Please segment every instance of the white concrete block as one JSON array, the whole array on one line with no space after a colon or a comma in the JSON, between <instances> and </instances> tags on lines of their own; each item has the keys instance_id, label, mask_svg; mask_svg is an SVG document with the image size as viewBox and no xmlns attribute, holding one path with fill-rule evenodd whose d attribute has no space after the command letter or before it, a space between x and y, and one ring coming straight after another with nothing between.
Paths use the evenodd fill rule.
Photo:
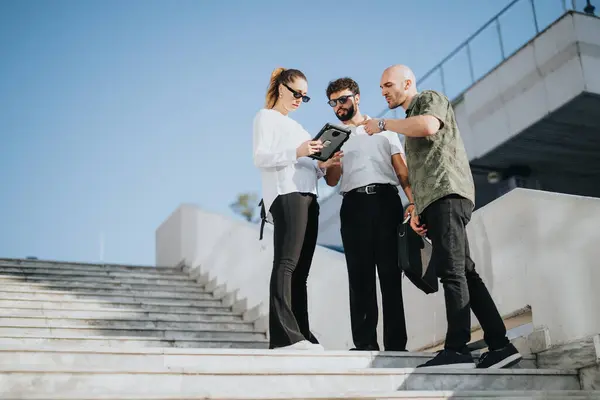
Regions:
<instances>
[{"instance_id":1,"label":"white concrete block","mask_svg":"<svg viewBox=\"0 0 600 400\"><path fill-rule=\"evenodd\" d=\"M508 124L511 132L521 132L537 122L546 116L548 111L548 105L546 93L546 88L540 76L535 74L531 78L531 86L517 94L512 100L505 103L508 116Z\"/></svg>"},{"instance_id":2,"label":"white concrete block","mask_svg":"<svg viewBox=\"0 0 600 400\"><path fill-rule=\"evenodd\" d=\"M473 157L479 157L483 155L500 144L506 141L511 135L509 121L506 109L499 100L496 107L486 110L485 116L479 116L475 121L474 117L470 119L474 134L477 135L476 147L473 147Z\"/></svg>"},{"instance_id":3,"label":"white concrete block","mask_svg":"<svg viewBox=\"0 0 600 400\"><path fill-rule=\"evenodd\" d=\"M454 110L455 116L465 148L467 154L470 159L474 157L475 151L475 144L477 140L476 134L472 131L469 120L466 105L464 101L462 101L454 106Z\"/></svg>"},{"instance_id":4,"label":"white concrete block","mask_svg":"<svg viewBox=\"0 0 600 400\"><path fill-rule=\"evenodd\" d=\"M585 367L580 370L580 377L582 389L587 391L588 390L600 391L600 365L594 365L596 366Z\"/></svg>"},{"instance_id":5,"label":"white concrete block","mask_svg":"<svg viewBox=\"0 0 600 400\"><path fill-rule=\"evenodd\" d=\"M572 45L577 41L577 35L575 30L573 16L567 16L552 26L534 40L532 44L535 51L535 55L538 65L543 65L545 64Z\"/></svg>"},{"instance_id":6,"label":"white concrete block","mask_svg":"<svg viewBox=\"0 0 600 400\"><path fill-rule=\"evenodd\" d=\"M548 72L545 81L546 89L548 100L549 108L552 112L565 104L581 93L585 88L585 83L580 59L574 53L569 53L563 57L569 57L569 61L560 64L558 68Z\"/></svg>"},{"instance_id":7,"label":"white concrete block","mask_svg":"<svg viewBox=\"0 0 600 400\"><path fill-rule=\"evenodd\" d=\"M573 18L573 23L576 39L579 42L600 45L600 24L597 17L592 17L585 15L575 15ZM598 6L596 6L596 14L598 11Z\"/></svg>"},{"instance_id":8,"label":"white concrete block","mask_svg":"<svg viewBox=\"0 0 600 400\"><path fill-rule=\"evenodd\" d=\"M532 73L537 79L541 79L538 74L535 74L537 67L533 44L530 43L509 58L496 70L501 90L501 94L505 102L510 101L516 97L525 89L533 85L531 79Z\"/></svg>"},{"instance_id":9,"label":"white concrete block","mask_svg":"<svg viewBox=\"0 0 600 400\"><path fill-rule=\"evenodd\" d=\"M549 329L542 327L535 330L528 335L528 339L529 345L533 353L540 353L545 351L551 348L552 344Z\"/></svg>"},{"instance_id":10,"label":"white concrete block","mask_svg":"<svg viewBox=\"0 0 600 400\"><path fill-rule=\"evenodd\" d=\"M538 368L560 369L569 369L578 370L585 367L596 366L600 364L600 335L594 335L580 340L576 340L571 342L554 346L548 346L548 349L541 351L537 354Z\"/></svg>"},{"instance_id":11,"label":"white concrete block","mask_svg":"<svg viewBox=\"0 0 600 400\"><path fill-rule=\"evenodd\" d=\"M585 88L586 92L592 93L600 95L600 73L597 71L600 71L600 46L595 47L582 43L580 44L581 54L581 62L583 71L583 75L585 79Z\"/></svg>"},{"instance_id":12,"label":"white concrete block","mask_svg":"<svg viewBox=\"0 0 600 400\"><path fill-rule=\"evenodd\" d=\"M499 74L497 69L489 73L464 93L464 101L468 115L469 115L471 128L482 119L481 114L486 114L489 109L489 103L494 99L501 95L503 88ZM483 108L487 111L482 111Z\"/></svg>"}]
</instances>

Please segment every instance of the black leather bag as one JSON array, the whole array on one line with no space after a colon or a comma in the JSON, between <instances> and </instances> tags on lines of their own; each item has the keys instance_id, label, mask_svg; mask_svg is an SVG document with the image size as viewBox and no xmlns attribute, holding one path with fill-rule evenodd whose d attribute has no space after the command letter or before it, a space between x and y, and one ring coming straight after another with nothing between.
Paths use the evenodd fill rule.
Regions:
<instances>
[{"instance_id":1,"label":"black leather bag","mask_svg":"<svg viewBox=\"0 0 600 400\"><path fill-rule=\"evenodd\" d=\"M409 220L405 220L398 228L398 253L399 266L407 278L418 288L427 294L436 293L439 289L439 285L438 280L434 266L430 265L430 261L432 253L432 246L430 240L420 236L410 227Z\"/></svg>"}]
</instances>

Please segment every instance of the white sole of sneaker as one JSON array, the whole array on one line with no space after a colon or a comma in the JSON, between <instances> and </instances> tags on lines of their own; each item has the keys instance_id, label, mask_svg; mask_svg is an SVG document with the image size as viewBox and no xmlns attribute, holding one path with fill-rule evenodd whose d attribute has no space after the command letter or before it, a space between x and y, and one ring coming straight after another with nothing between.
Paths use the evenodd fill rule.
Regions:
<instances>
[{"instance_id":1,"label":"white sole of sneaker","mask_svg":"<svg viewBox=\"0 0 600 400\"><path fill-rule=\"evenodd\" d=\"M473 369L477 366L476 365L475 363L457 363L453 364L449 364L433 366L420 367L423 368L439 368L454 369L452 368L461 369Z\"/></svg>"},{"instance_id":2,"label":"white sole of sneaker","mask_svg":"<svg viewBox=\"0 0 600 400\"><path fill-rule=\"evenodd\" d=\"M498 369L512 366L519 362L522 358L521 354L517 353L487 368L488 369Z\"/></svg>"}]
</instances>

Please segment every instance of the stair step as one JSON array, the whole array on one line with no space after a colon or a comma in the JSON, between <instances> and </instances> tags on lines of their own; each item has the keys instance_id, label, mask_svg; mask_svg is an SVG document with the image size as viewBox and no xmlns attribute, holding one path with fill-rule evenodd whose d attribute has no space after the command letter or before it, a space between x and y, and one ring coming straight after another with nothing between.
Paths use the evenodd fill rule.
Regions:
<instances>
[{"instance_id":1,"label":"stair step","mask_svg":"<svg viewBox=\"0 0 600 400\"><path fill-rule=\"evenodd\" d=\"M0 293L28 293L60 295L66 295L71 294L110 297L108 296L125 297L160 298L171 299L208 300L218 300L210 293L202 291L184 293L177 291L168 291L156 289L152 290L137 290L117 288L75 287L44 286L40 285L26 285L0 286Z\"/></svg>"},{"instance_id":2,"label":"stair step","mask_svg":"<svg viewBox=\"0 0 600 400\"><path fill-rule=\"evenodd\" d=\"M102 310L53 309L41 308L0 308L0 317L17 317L62 318L89 319L101 320L106 319L133 319L137 321L163 321L186 322L231 322L242 321L241 315L225 311L221 312L174 313L162 313L150 312L139 310L114 309Z\"/></svg>"},{"instance_id":3,"label":"stair step","mask_svg":"<svg viewBox=\"0 0 600 400\"><path fill-rule=\"evenodd\" d=\"M19 308L58 309L99 310L112 310L116 309L139 310L150 312L169 313L173 312L180 313L185 313L220 312L229 311L231 307L219 306L194 306L172 305L153 302L113 302L101 300L93 300L71 299L67 302L57 301L50 301L42 299L4 299L0 298L0 308Z\"/></svg>"},{"instance_id":4,"label":"stair step","mask_svg":"<svg viewBox=\"0 0 600 400\"><path fill-rule=\"evenodd\" d=\"M0 365L50 365L60 368L72 368L89 365L115 371L134 369L140 371L150 371L163 368L186 368L194 371L209 372L219 372L256 369L263 370L308 370L316 368L323 369L413 368L431 359L435 354L429 353L337 351L315 352L306 352L277 350L177 349L102 349L63 348L14 346L15 347L0 349ZM522 368L534 369L535 365L533 358L528 358L519 363Z\"/></svg>"},{"instance_id":5,"label":"stair step","mask_svg":"<svg viewBox=\"0 0 600 400\"><path fill-rule=\"evenodd\" d=\"M60 337L56 335L44 335L25 337L4 336L0 335L0 348L5 348L15 346L51 346L55 348L74 347L107 347L123 349L140 348L212 348L219 349L230 348L253 349L264 349L268 348L268 343L266 339L260 340L248 340L241 338L233 340L229 339L214 338L206 339L186 339L168 340L163 338L139 337L128 337L122 336L110 338L102 336Z\"/></svg>"},{"instance_id":6,"label":"stair step","mask_svg":"<svg viewBox=\"0 0 600 400\"><path fill-rule=\"evenodd\" d=\"M46 264L42 263L34 264L18 264L2 262L0 260L0 270L4 269L37 270L60 270L73 271L96 272L100 272L105 273L109 272L128 273L139 273L157 275L184 275L183 270L176 268L165 268L143 267L132 267L116 265L91 265L69 264Z\"/></svg>"},{"instance_id":7,"label":"stair step","mask_svg":"<svg viewBox=\"0 0 600 400\"><path fill-rule=\"evenodd\" d=\"M312 370L284 371L265 371L257 369L221 372L197 372L183 368L167 368L152 372L100 370L89 366L85 368L57 368L53 366L36 366L14 365L0 368L0 387L7 396L26 396L52 393L56 396L60 395L64 398L71 398L94 394L117 395L166 395L220 397L248 397L248 394L278 397L290 396L303 397L317 393L348 393L366 391L390 392L400 390L455 390L488 391L512 389L517 390L580 390L580 385L576 371L523 370L395 369L366 369L320 370L316 367Z\"/></svg>"},{"instance_id":8,"label":"stair step","mask_svg":"<svg viewBox=\"0 0 600 400\"><path fill-rule=\"evenodd\" d=\"M192 306L199 307L217 307L222 306L222 301L214 299L212 300L195 300L140 296L114 295L101 293L97 294L89 293L74 293L48 292L50 293L32 291L26 292L5 292L0 290L0 300L15 300L54 301L85 302L110 303L133 304L150 304L166 306L171 306L188 307Z\"/></svg>"},{"instance_id":9,"label":"stair step","mask_svg":"<svg viewBox=\"0 0 600 400\"><path fill-rule=\"evenodd\" d=\"M596 400L600 399L600 391L578 391L574 390L556 391L508 391L504 390L491 392L481 391L416 391L378 392L368 391L349 393L309 394L298 397L294 395L284 396L261 396L253 393L240 396L217 397L211 396L210 399L217 400L235 400L239 399L250 400L344 400L348 399L357 400L390 400L394 399L413 400L467 400L490 399L515 400ZM197 395L191 394L184 397L180 395L156 395L152 394L136 395L124 395L84 394L75 398L79 400L204 400L208 398L204 395ZM6 400L70 400L74 397L66 397L52 393L44 393L20 397L2 398Z\"/></svg>"},{"instance_id":10,"label":"stair step","mask_svg":"<svg viewBox=\"0 0 600 400\"><path fill-rule=\"evenodd\" d=\"M266 338L264 333L248 331L242 331L222 330L215 326L212 330L179 329L163 328L130 328L125 326L113 327L75 326L51 327L37 327L13 325L11 326L0 326L0 336L7 337L30 337L47 336L70 337L76 338L83 336L103 336L109 338L123 336L135 336L140 337L163 338L170 340L176 340L183 339L190 340L216 338L237 340L241 338L251 340L260 340Z\"/></svg>"},{"instance_id":11,"label":"stair step","mask_svg":"<svg viewBox=\"0 0 600 400\"><path fill-rule=\"evenodd\" d=\"M32 260L18 259L0 258L0 264L5 265L23 267L33 267L42 266L50 268L62 268L66 266L87 267L95 267L112 268L128 270L150 270L165 271L180 270L180 268L169 266L136 265L101 263L87 263L45 260Z\"/></svg>"},{"instance_id":12,"label":"stair step","mask_svg":"<svg viewBox=\"0 0 600 400\"><path fill-rule=\"evenodd\" d=\"M535 357L527 357L515 368L506 370L414 369L432 357L433 353L329 351L324 352L267 350L268 344L265 333L255 331L253 323L247 321L180 269L131 266L4 260L0 258L0 399L154 400L217 399L382 399L463 400L486 399L524 400L600 400L600 392L581 391L577 371L535 369Z\"/></svg>"},{"instance_id":13,"label":"stair step","mask_svg":"<svg viewBox=\"0 0 600 400\"><path fill-rule=\"evenodd\" d=\"M17 276L7 275L0 274L0 283L9 282L45 282L85 282L100 283L115 284L152 285L184 287L203 287L192 279L184 280L173 280L158 278L146 278L118 277L120 278L106 276L102 277L80 275L82 276L38 275L21 275Z\"/></svg>"},{"instance_id":14,"label":"stair step","mask_svg":"<svg viewBox=\"0 0 600 400\"><path fill-rule=\"evenodd\" d=\"M69 276L73 277L78 276L110 277L121 278L127 277L131 278L148 279L167 279L171 281L186 280L190 280L189 276L181 274L142 272L130 272L124 271L120 272L104 271L87 271L83 269L69 269L47 268L24 268L0 267L0 276L12 276Z\"/></svg>"},{"instance_id":15,"label":"stair step","mask_svg":"<svg viewBox=\"0 0 600 400\"><path fill-rule=\"evenodd\" d=\"M244 322L191 322L169 321L161 321L126 319L99 319L63 318L27 317L0 317L0 328L13 326L47 328L100 328L130 330L145 329L199 331L212 330L217 331L254 332L254 327L252 323Z\"/></svg>"},{"instance_id":16,"label":"stair step","mask_svg":"<svg viewBox=\"0 0 600 400\"><path fill-rule=\"evenodd\" d=\"M24 280L16 279L14 280L4 280L0 281L0 288L27 288L39 290L57 290L86 289L102 289L125 290L133 290L142 291L146 290L185 293L209 293L202 285L195 283L191 285L185 285L181 284L177 285L136 284L123 284L118 281L112 281L108 283L102 282L86 281L67 281L58 279L53 281L37 280Z\"/></svg>"}]
</instances>

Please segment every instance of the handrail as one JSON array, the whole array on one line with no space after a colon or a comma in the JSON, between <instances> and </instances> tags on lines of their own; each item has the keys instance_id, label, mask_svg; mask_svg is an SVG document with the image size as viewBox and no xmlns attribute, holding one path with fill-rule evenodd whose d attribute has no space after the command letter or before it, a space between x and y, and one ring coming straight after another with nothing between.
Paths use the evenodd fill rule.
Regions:
<instances>
[{"instance_id":1,"label":"handrail","mask_svg":"<svg viewBox=\"0 0 600 400\"><path fill-rule=\"evenodd\" d=\"M563 12L557 19L540 28L535 0L513 0L493 17L489 20L432 68L421 77L417 81L421 89L438 89L420 84L439 72L441 84L441 91L445 94L453 101L462 95L466 89L472 85L479 79L487 74L491 70L514 54L517 49L507 54L502 34L500 19L508 10L525 1L529 2L531 9L533 26L535 30L534 38L545 28L564 16L564 14L572 10L577 11L576 0L553 0L562 2L562 8ZM500 49L501 61L487 70L476 75L474 68L471 47L471 43L493 24L496 24L497 31L496 33ZM470 82L455 93L448 93L446 85L446 77L444 73L444 66L455 56L459 54L462 50L466 50L468 65ZM586 0L586 7L582 7L583 12L593 15L594 9L589 0ZM389 112L394 110L387 108L380 112L377 118L381 118ZM552 5L548 0L542 0L545 6Z\"/></svg>"},{"instance_id":2,"label":"handrail","mask_svg":"<svg viewBox=\"0 0 600 400\"><path fill-rule=\"evenodd\" d=\"M514 0L510 3L481 27L477 31L464 41L448 55L441 61L437 64L421 77L418 81L425 80L431 75L447 61L459 52L462 48L466 46L485 29L494 22L499 20L499 17L503 15L508 9L512 8L512 6L523 0ZM534 0L529 0L533 4L534 4ZM536 34L540 32L537 30Z\"/></svg>"}]
</instances>

